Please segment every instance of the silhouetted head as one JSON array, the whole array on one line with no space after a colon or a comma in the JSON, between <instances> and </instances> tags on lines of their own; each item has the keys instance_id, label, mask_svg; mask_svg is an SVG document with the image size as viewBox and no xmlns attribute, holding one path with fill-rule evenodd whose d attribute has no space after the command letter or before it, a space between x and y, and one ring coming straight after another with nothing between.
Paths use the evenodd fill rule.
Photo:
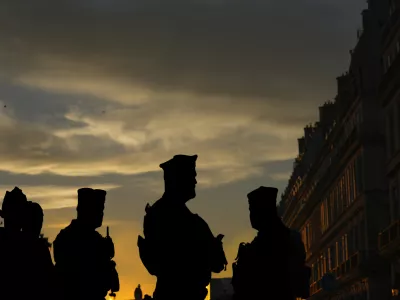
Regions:
<instances>
[{"instance_id":1,"label":"silhouetted head","mask_svg":"<svg viewBox=\"0 0 400 300\"><path fill-rule=\"evenodd\" d=\"M97 189L86 188L82 188L78 190L78 207L77 205L78 220L85 225L90 228L96 229L102 226L105 205L106 195L106 191Z\"/></svg>"},{"instance_id":2,"label":"silhouetted head","mask_svg":"<svg viewBox=\"0 0 400 300\"><path fill-rule=\"evenodd\" d=\"M196 165L197 155L190 156L186 155L175 155L172 159L159 165L164 170L165 192L167 194L174 198L177 201L184 203L192 199L196 196L195 188L197 183L196 178L197 175L196 170Z\"/></svg>"},{"instance_id":3,"label":"silhouetted head","mask_svg":"<svg viewBox=\"0 0 400 300\"><path fill-rule=\"evenodd\" d=\"M22 223L24 215L24 211L26 203L27 203L27 199L25 195L17 186L11 192L7 191L4 198L2 206L2 210L0 211L0 215L4 220L4 226L6 230L13 231L20 231L22 227Z\"/></svg>"},{"instance_id":4,"label":"silhouetted head","mask_svg":"<svg viewBox=\"0 0 400 300\"><path fill-rule=\"evenodd\" d=\"M250 215L250 219L252 227L257 230L262 230L267 229L269 225L273 224L273 223L278 217L276 203L278 189L271 187L264 187L262 186L257 189L251 192L247 195L249 204Z\"/></svg>"},{"instance_id":5,"label":"silhouetted head","mask_svg":"<svg viewBox=\"0 0 400 300\"><path fill-rule=\"evenodd\" d=\"M43 215L44 217L43 211L40 205L39 204L34 202L28 201L26 206L25 215L23 222L23 232L24 232L30 236L36 238L38 238L41 232L43 224Z\"/></svg>"}]
</instances>

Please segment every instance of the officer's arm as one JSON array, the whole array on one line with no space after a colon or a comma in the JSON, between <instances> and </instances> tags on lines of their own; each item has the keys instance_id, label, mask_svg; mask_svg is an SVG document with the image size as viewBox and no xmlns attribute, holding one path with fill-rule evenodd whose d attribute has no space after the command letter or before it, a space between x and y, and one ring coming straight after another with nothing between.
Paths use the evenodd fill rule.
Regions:
<instances>
[{"instance_id":1,"label":"officer's arm","mask_svg":"<svg viewBox=\"0 0 400 300\"><path fill-rule=\"evenodd\" d=\"M203 224L205 232L207 236L207 242L209 249L209 255L211 259L211 268L212 272L216 273L220 273L222 271L226 268L227 262L223 247L223 245L222 241L223 235L219 235L215 238L213 234L207 223L202 219L199 217L200 222Z\"/></svg>"}]
</instances>

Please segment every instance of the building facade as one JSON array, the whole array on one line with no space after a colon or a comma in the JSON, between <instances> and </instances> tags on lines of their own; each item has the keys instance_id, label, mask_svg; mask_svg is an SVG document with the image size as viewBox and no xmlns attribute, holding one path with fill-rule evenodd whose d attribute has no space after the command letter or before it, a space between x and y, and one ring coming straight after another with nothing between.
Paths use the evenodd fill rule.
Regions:
<instances>
[{"instance_id":1,"label":"building facade","mask_svg":"<svg viewBox=\"0 0 400 300\"><path fill-rule=\"evenodd\" d=\"M311 299L337 299L382 300L391 298L390 273L390 264L380 256L377 236L389 223L389 206L385 165L385 144L383 114L378 98L379 85L381 81L381 56L380 39L385 18L385 0L370 0L367 9L362 12L363 30L358 31L358 41L356 47L350 52L351 60L348 72L337 78L337 94L334 103L328 103L320 108L320 120L313 126L305 128L305 137L299 140L299 155L295 162L293 173L287 188L283 194L279 210L286 225L301 232L307 253L307 264L313 269L310 284ZM334 291L328 292L322 289L322 276L327 273L333 273L339 286Z\"/></svg>"},{"instance_id":2,"label":"building facade","mask_svg":"<svg viewBox=\"0 0 400 300\"><path fill-rule=\"evenodd\" d=\"M394 296L398 295L400 288L400 261L399 257L400 241L400 205L399 201L400 159L400 58L400 1L396 0L392 0L389 4L388 10L388 18L383 28L381 40L382 49L382 79L379 90L379 99L384 112L386 132L386 170L389 183L390 226L381 232L378 237L379 243L379 247L381 255L390 261L391 269L391 279L390 281Z\"/></svg>"}]
</instances>

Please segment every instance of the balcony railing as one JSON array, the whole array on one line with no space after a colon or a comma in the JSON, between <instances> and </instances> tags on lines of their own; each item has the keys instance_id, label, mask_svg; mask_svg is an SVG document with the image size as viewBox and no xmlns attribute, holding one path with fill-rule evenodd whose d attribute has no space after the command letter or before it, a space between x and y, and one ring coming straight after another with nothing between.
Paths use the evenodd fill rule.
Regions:
<instances>
[{"instance_id":1,"label":"balcony railing","mask_svg":"<svg viewBox=\"0 0 400 300\"><path fill-rule=\"evenodd\" d=\"M360 264L361 259L360 258L360 252L356 252L356 253L350 256L346 261L342 263L337 267L331 270L330 272L334 274L338 280L344 276L347 275L358 267ZM310 294L311 296L321 291L322 290L321 279L320 280L313 282L310 286Z\"/></svg>"},{"instance_id":2,"label":"balcony railing","mask_svg":"<svg viewBox=\"0 0 400 300\"><path fill-rule=\"evenodd\" d=\"M394 241L399 238L400 228L400 220L396 221L380 233L379 234L378 238L379 250L381 251L391 244Z\"/></svg>"}]
</instances>

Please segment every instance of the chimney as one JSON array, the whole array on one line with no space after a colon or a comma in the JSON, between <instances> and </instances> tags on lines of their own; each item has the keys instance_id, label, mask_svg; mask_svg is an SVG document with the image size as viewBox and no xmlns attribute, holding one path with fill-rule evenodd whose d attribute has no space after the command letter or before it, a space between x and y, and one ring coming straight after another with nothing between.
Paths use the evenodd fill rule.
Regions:
<instances>
[{"instance_id":1,"label":"chimney","mask_svg":"<svg viewBox=\"0 0 400 300\"><path fill-rule=\"evenodd\" d=\"M374 25L373 20L373 15L371 10L367 9L366 9L362 11L362 19L363 29L364 31L368 31L371 27L372 26Z\"/></svg>"},{"instance_id":2,"label":"chimney","mask_svg":"<svg viewBox=\"0 0 400 300\"><path fill-rule=\"evenodd\" d=\"M323 105L324 106L319 107L319 116L320 122L322 126L330 125L335 119L336 115L335 107L334 103L330 102L328 102Z\"/></svg>"},{"instance_id":3,"label":"chimney","mask_svg":"<svg viewBox=\"0 0 400 300\"><path fill-rule=\"evenodd\" d=\"M299 155L304 153L305 151L305 138L303 137L299 139L298 140L298 149Z\"/></svg>"},{"instance_id":4,"label":"chimney","mask_svg":"<svg viewBox=\"0 0 400 300\"><path fill-rule=\"evenodd\" d=\"M352 79L352 75L349 73L345 73L347 74L337 77L337 94L339 99L347 98L351 96L353 91Z\"/></svg>"},{"instance_id":5,"label":"chimney","mask_svg":"<svg viewBox=\"0 0 400 300\"><path fill-rule=\"evenodd\" d=\"M308 126L304 128L304 136L306 140L311 136L314 130L315 129L311 126Z\"/></svg>"}]
</instances>

